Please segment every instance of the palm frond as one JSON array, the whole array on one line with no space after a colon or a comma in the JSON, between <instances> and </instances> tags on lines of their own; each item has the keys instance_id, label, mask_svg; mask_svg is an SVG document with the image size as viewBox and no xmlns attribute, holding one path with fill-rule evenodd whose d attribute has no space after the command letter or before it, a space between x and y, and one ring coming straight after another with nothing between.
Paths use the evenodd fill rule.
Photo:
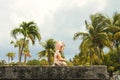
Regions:
<instances>
[{"instance_id":1,"label":"palm frond","mask_svg":"<svg viewBox=\"0 0 120 80\"><path fill-rule=\"evenodd\" d=\"M115 40L120 40L120 32L116 32L113 37Z\"/></svg>"},{"instance_id":2,"label":"palm frond","mask_svg":"<svg viewBox=\"0 0 120 80\"><path fill-rule=\"evenodd\" d=\"M11 41L10 44L15 44L15 42L13 41Z\"/></svg>"},{"instance_id":3,"label":"palm frond","mask_svg":"<svg viewBox=\"0 0 120 80\"><path fill-rule=\"evenodd\" d=\"M79 48L84 55L85 56L87 57L87 53L89 52L89 48L92 44L90 40L90 38L86 38L88 39L83 40Z\"/></svg>"},{"instance_id":4,"label":"palm frond","mask_svg":"<svg viewBox=\"0 0 120 80\"><path fill-rule=\"evenodd\" d=\"M120 20L120 14L116 12L115 12L113 16L113 25L116 25L118 20Z\"/></svg>"},{"instance_id":5,"label":"palm frond","mask_svg":"<svg viewBox=\"0 0 120 80\"><path fill-rule=\"evenodd\" d=\"M32 42L32 44L35 44L35 40L33 35L31 34L28 35L28 36Z\"/></svg>"},{"instance_id":6,"label":"palm frond","mask_svg":"<svg viewBox=\"0 0 120 80\"><path fill-rule=\"evenodd\" d=\"M41 51L37 53L39 57L39 58L47 56L46 55L46 51L44 50L42 51Z\"/></svg>"},{"instance_id":7,"label":"palm frond","mask_svg":"<svg viewBox=\"0 0 120 80\"><path fill-rule=\"evenodd\" d=\"M116 32L120 31L120 27L115 26L111 26L103 30L106 32L116 33Z\"/></svg>"},{"instance_id":8,"label":"palm frond","mask_svg":"<svg viewBox=\"0 0 120 80\"><path fill-rule=\"evenodd\" d=\"M88 33L80 32L78 32L74 34L73 40L75 40L79 38L80 37L85 37L89 36Z\"/></svg>"},{"instance_id":9,"label":"palm frond","mask_svg":"<svg viewBox=\"0 0 120 80\"><path fill-rule=\"evenodd\" d=\"M21 32L21 29L20 28L16 28L11 31L11 36L12 36L16 39L18 34L22 33Z\"/></svg>"}]
</instances>

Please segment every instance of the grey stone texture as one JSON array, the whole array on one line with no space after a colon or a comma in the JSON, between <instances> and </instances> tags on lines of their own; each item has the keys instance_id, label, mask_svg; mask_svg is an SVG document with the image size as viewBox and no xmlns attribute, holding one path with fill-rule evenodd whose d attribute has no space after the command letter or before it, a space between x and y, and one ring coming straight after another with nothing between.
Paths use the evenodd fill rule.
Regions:
<instances>
[{"instance_id":1,"label":"grey stone texture","mask_svg":"<svg viewBox=\"0 0 120 80\"><path fill-rule=\"evenodd\" d=\"M48 80L67 80L65 79L70 80L108 80L107 69L107 67L103 65L97 65L99 66L95 65L97 66L0 66L0 80L45 80L43 79Z\"/></svg>"}]
</instances>

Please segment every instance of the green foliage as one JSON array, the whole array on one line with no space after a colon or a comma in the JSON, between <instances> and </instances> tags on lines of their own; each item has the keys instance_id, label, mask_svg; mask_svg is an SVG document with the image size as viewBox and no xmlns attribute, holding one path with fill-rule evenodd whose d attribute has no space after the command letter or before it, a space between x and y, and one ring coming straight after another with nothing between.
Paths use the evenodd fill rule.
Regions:
<instances>
[{"instance_id":1,"label":"green foliage","mask_svg":"<svg viewBox=\"0 0 120 80\"><path fill-rule=\"evenodd\" d=\"M0 60L0 65L6 65L6 61L4 60Z\"/></svg>"},{"instance_id":2,"label":"green foliage","mask_svg":"<svg viewBox=\"0 0 120 80\"><path fill-rule=\"evenodd\" d=\"M41 44L44 49L43 51L38 52L39 59L40 58L45 57L47 57L47 60L50 66L51 65L53 64L53 60L55 49L55 42L57 42L53 39L49 39L46 41L41 43Z\"/></svg>"},{"instance_id":3,"label":"green foliage","mask_svg":"<svg viewBox=\"0 0 120 80\"><path fill-rule=\"evenodd\" d=\"M49 65L48 61L46 59L42 59L41 61L40 59L40 65Z\"/></svg>"},{"instance_id":4,"label":"green foliage","mask_svg":"<svg viewBox=\"0 0 120 80\"><path fill-rule=\"evenodd\" d=\"M30 60L25 64L28 65L41 65L39 60L33 59L34 60Z\"/></svg>"},{"instance_id":5,"label":"green foliage","mask_svg":"<svg viewBox=\"0 0 120 80\"><path fill-rule=\"evenodd\" d=\"M14 66L19 65L18 62L13 62L9 63L9 65ZM23 65L22 63L21 65Z\"/></svg>"},{"instance_id":6,"label":"green foliage","mask_svg":"<svg viewBox=\"0 0 120 80\"><path fill-rule=\"evenodd\" d=\"M48 65L48 62L44 59L39 60L33 59L34 60L29 60L26 65Z\"/></svg>"},{"instance_id":7,"label":"green foliage","mask_svg":"<svg viewBox=\"0 0 120 80\"><path fill-rule=\"evenodd\" d=\"M82 37L82 43L80 45L79 50L80 48L82 55L80 56L83 56L85 58L86 62L87 63L92 64L96 64L94 63L100 64L103 59L103 53L104 55L103 49L105 46L111 49L112 49L112 45L111 45L112 43L109 39L108 35L107 34L104 30L108 25L109 21L107 17L106 18L103 14L98 13L94 14L90 16L91 22L92 23L88 23L86 20L85 23L87 31L86 33L84 32L79 32L75 33L73 38L75 41L78 37Z\"/></svg>"},{"instance_id":8,"label":"green foliage","mask_svg":"<svg viewBox=\"0 0 120 80\"><path fill-rule=\"evenodd\" d=\"M41 38L41 37L38 31L38 27L37 27L36 23L35 23L32 21L29 22L23 22L21 23L19 28L16 28L11 31L11 35L16 39L18 34L22 34L24 37L25 38L29 38L32 42L34 45L36 37L40 42Z\"/></svg>"},{"instance_id":9,"label":"green foliage","mask_svg":"<svg viewBox=\"0 0 120 80\"><path fill-rule=\"evenodd\" d=\"M76 54L73 58L72 63L73 61L73 65L77 66L82 64L81 61L82 63L80 56Z\"/></svg>"},{"instance_id":10,"label":"green foliage","mask_svg":"<svg viewBox=\"0 0 120 80\"><path fill-rule=\"evenodd\" d=\"M13 52L9 52L5 55L8 57L8 63L11 63L14 57L15 57L15 53Z\"/></svg>"},{"instance_id":11,"label":"green foliage","mask_svg":"<svg viewBox=\"0 0 120 80\"><path fill-rule=\"evenodd\" d=\"M112 52L111 50L108 54L105 54L103 63L101 63L108 66L108 70L109 72L113 72L118 70L120 66L119 61L119 57L117 53L117 50L115 48Z\"/></svg>"},{"instance_id":12,"label":"green foliage","mask_svg":"<svg viewBox=\"0 0 120 80\"><path fill-rule=\"evenodd\" d=\"M68 67L69 66L74 66L74 65L71 59L68 61L66 61Z\"/></svg>"},{"instance_id":13,"label":"green foliage","mask_svg":"<svg viewBox=\"0 0 120 80\"><path fill-rule=\"evenodd\" d=\"M120 62L120 48L119 50L120 42L120 13L115 12L113 16L110 20L111 21L108 26L110 27L108 27L104 30L108 33L107 34L111 35L110 38L110 39L113 43L114 47L117 49L117 53L119 57L119 64Z\"/></svg>"},{"instance_id":14,"label":"green foliage","mask_svg":"<svg viewBox=\"0 0 120 80\"><path fill-rule=\"evenodd\" d=\"M29 42L26 40L29 40L33 43L31 44L35 44L35 40L38 39L39 43L41 39L41 35L40 34L37 26L36 23L35 23L32 21L28 22L23 22L21 23L19 28L16 28L11 31L11 36L15 38L17 41L18 36L22 36L21 35L23 36L19 39L23 39L22 43L24 43L18 46L19 48L19 63L21 63L22 51L23 53L24 48L26 48L26 42ZM11 43L13 43L12 41Z\"/></svg>"}]
</instances>

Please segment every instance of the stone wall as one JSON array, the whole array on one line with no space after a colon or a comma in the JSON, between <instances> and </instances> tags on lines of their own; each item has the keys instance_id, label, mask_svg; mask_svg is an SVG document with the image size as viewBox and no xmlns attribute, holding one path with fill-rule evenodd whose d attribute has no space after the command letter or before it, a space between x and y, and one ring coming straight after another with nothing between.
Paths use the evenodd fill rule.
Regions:
<instances>
[{"instance_id":1,"label":"stone wall","mask_svg":"<svg viewBox=\"0 0 120 80\"><path fill-rule=\"evenodd\" d=\"M107 80L108 78L107 71L107 67L105 66L58 66L60 67L56 66L0 66L0 80L8 80L6 79L13 80L39 80L43 79L50 80L55 79L59 80L64 79L70 80L74 79L75 80L75 79L82 80Z\"/></svg>"}]
</instances>

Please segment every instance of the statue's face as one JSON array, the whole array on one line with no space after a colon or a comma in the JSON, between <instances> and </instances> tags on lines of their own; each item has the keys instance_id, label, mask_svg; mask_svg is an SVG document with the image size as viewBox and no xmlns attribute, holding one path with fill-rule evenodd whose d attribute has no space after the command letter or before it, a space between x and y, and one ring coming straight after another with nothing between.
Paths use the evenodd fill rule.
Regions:
<instances>
[{"instance_id":1,"label":"statue's face","mask_svg":"<svg viewBox=\"0 0 120 80\"><path fill-rule=\"evenodd\" d=\"M58 50L62 52L63 52L65 45L63 42L59 41L60 42L57 42L55 46L56 50Z\"/></svg>"},{"instance_id":2,"label":"statue's face","mask_svg":"<svg viewBox=\"0 0 120 80\"><path fill-rule=\"evenodd\" d=\"M61 46L60 49L61 52L63 52L64 48L64 46Z\"/></svg>"}]
</instances>

